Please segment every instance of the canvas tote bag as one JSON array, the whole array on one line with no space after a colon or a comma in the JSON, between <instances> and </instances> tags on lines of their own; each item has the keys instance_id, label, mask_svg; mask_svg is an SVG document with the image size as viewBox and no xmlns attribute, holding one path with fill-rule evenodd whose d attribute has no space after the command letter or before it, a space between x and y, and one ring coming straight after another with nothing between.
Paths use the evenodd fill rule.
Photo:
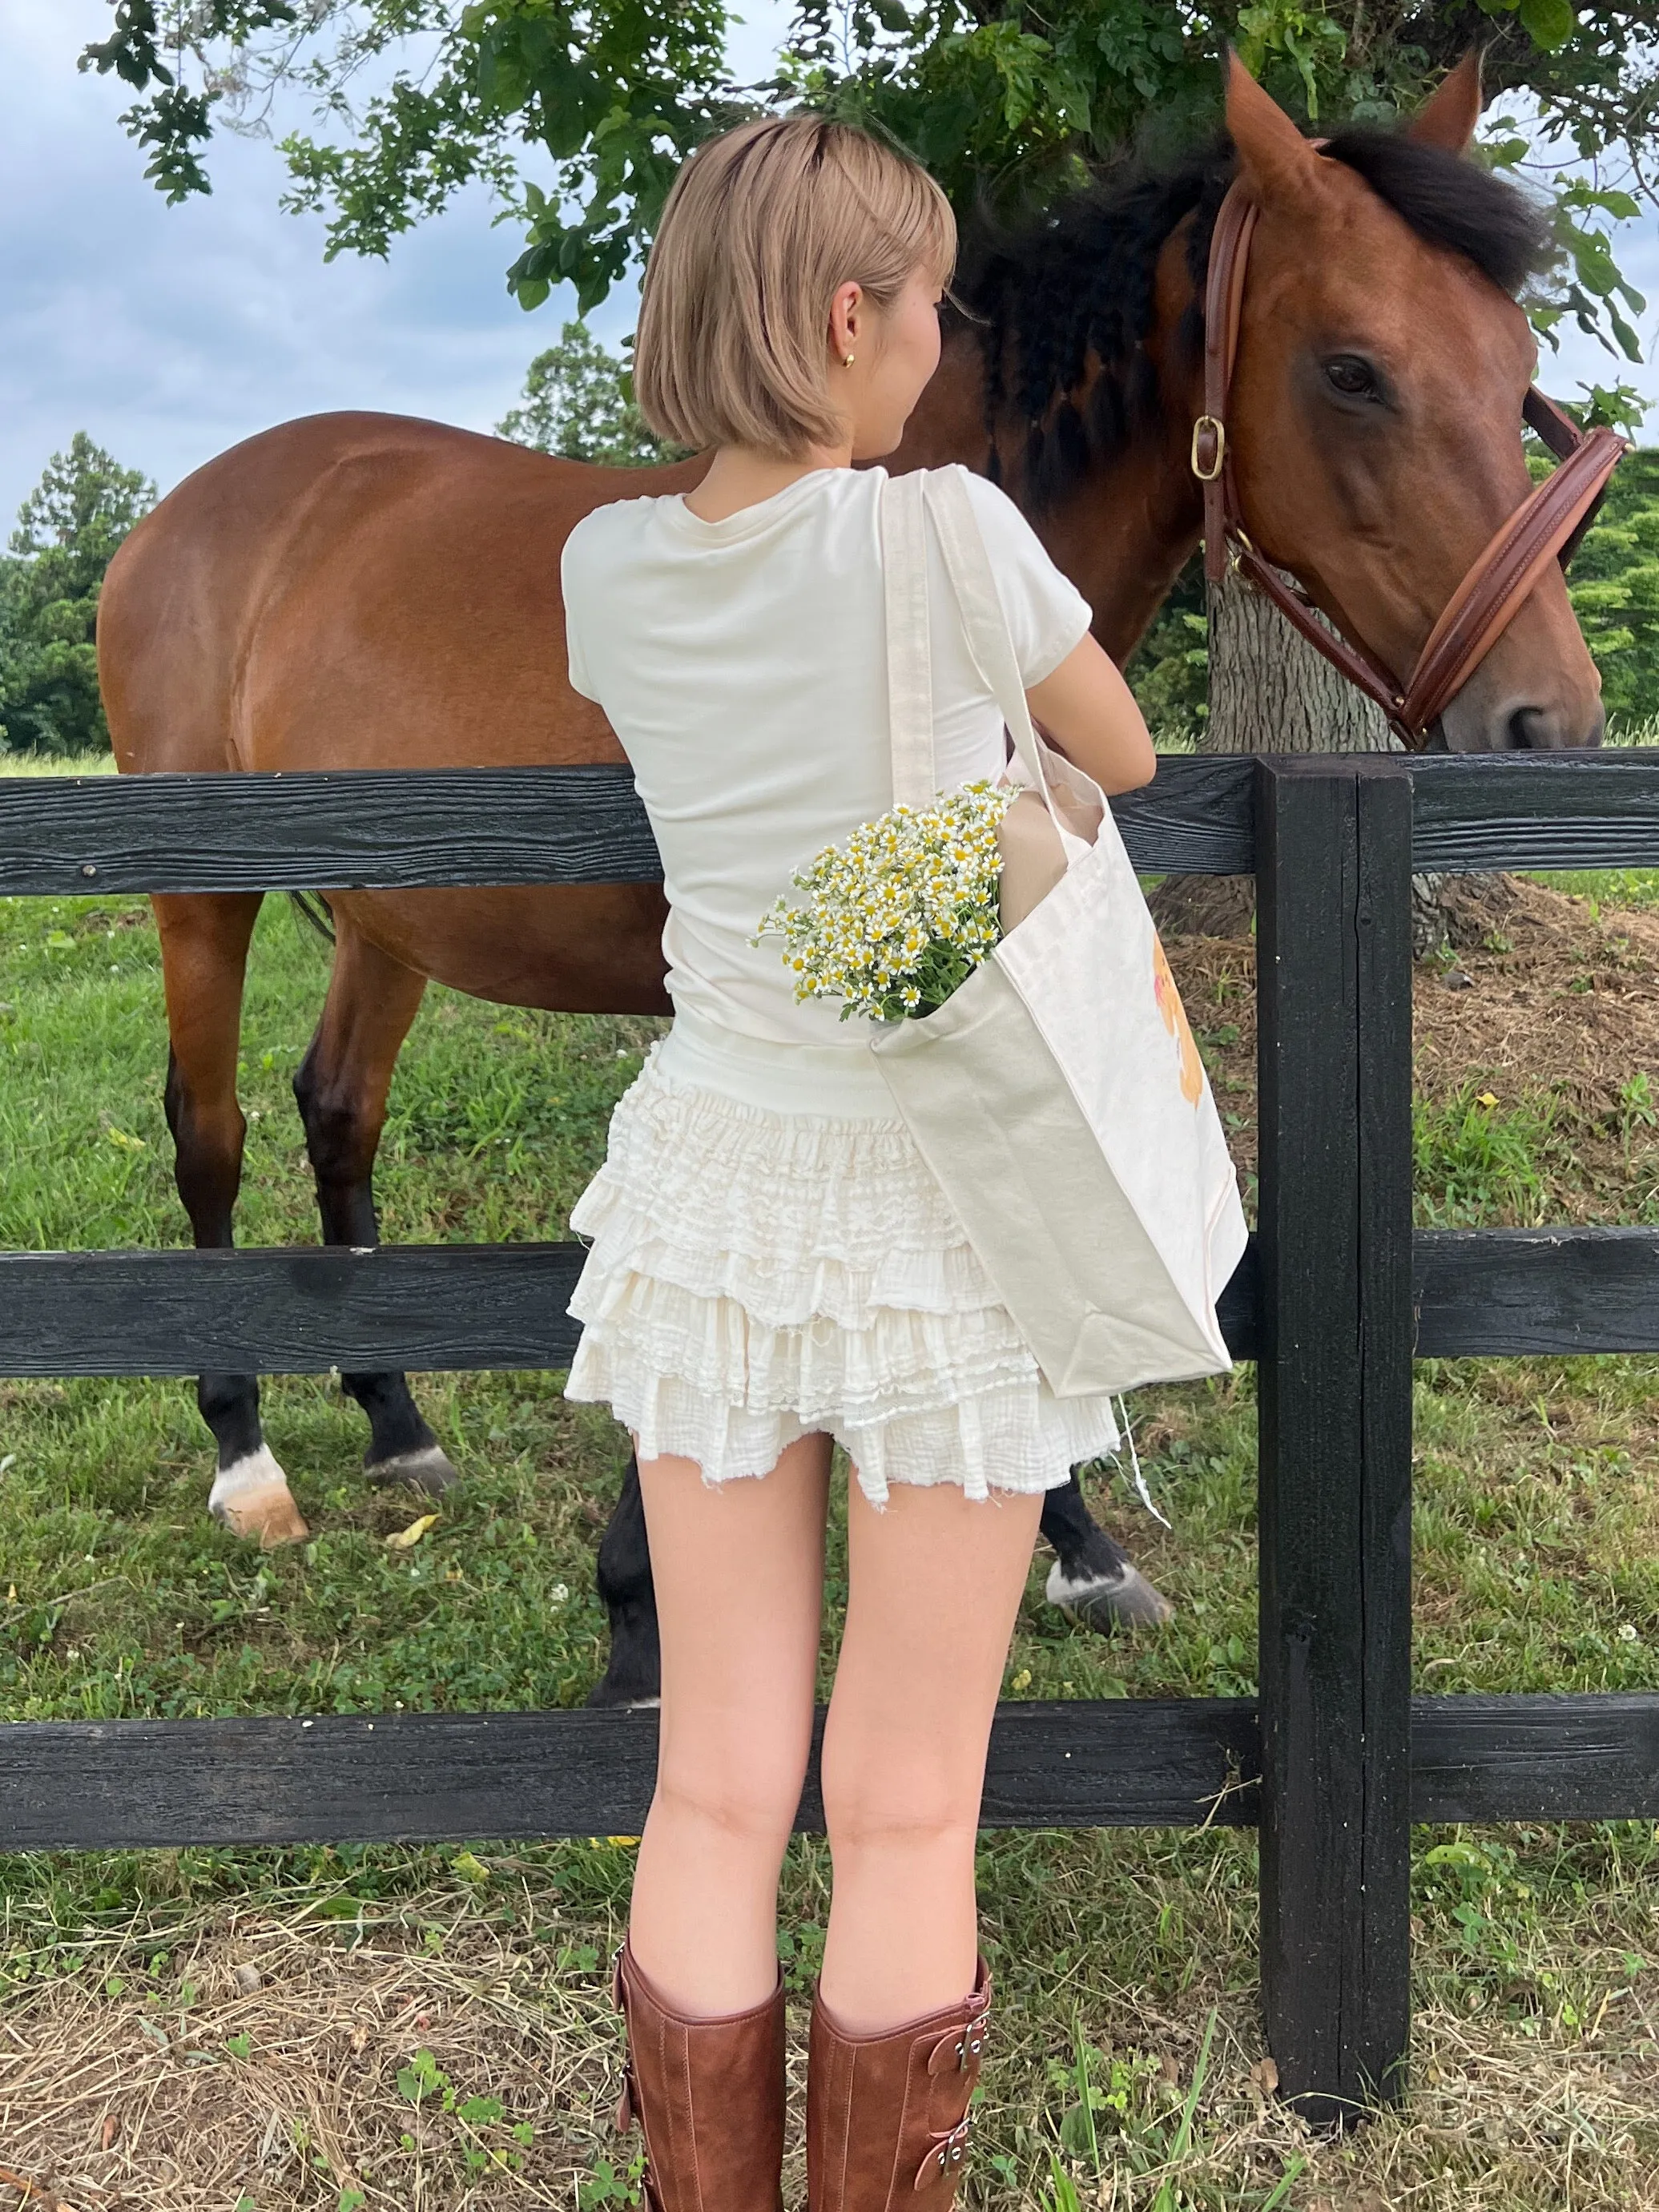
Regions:
<instances>
[{"instance_id":1,"label":"canvas tote bag","mask_svg":"<svg viewBox=\"0 0 1659 2212\"><path fill-rule=\"evenodd\" d=\"M1026 791L1010 811L1026 817L1004 848L1010 889L1038 894L987 960L933 1014L878 1029L872 1050L903 1120L1055 1395L1070 1398L1223 1371L1231 1365L1214 1307L1248 1241L1236 1176L1206 1075L1133 867L1098 787L1036 737L988 558L961 474L951 469L890 479L882 495L895 802L926 807L935 799L925 533L933 527L971 656L1006 721ZM1040 799L1048 822L1033 829L1030 812Z\"/></svg>"}]
</instances>

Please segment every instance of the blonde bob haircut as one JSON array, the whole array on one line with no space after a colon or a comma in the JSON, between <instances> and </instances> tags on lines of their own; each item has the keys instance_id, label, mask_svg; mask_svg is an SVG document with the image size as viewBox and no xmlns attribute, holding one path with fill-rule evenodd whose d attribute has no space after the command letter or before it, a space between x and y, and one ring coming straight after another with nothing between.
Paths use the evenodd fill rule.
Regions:
<instances>
[{"instance_id":1,"label":"blonde bob haircut","mask_svg":"<svg viewBox=\"0 0 1659 2212\"><path fill-rule=\"evenodd\" d=\"M854 281L878 309L889 308L919 268L946 283L957 253L955 218L940 188L917 161L861 130L824 118L800 116L754 121L708 142L684 165L669 196L647 267L635 344L635 392L643 416L657 435L696 450L734 444L796 459L811 447L838 444L846 427L831 405L827 367L829 310L838 287Z\"/></svg>"}]
</instances>

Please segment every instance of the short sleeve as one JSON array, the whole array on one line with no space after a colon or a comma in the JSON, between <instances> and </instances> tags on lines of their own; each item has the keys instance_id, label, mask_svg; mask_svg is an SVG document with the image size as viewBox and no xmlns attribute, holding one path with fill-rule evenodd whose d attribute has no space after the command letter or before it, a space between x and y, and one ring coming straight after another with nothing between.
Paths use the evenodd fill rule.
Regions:
<instances>
[{"instance_id":1,"label":"short sleeve","mask_svg":"<svg viewBox=\"0 0 1659 2212\"><path fill-rule=\"evenodd\" d=\"M574 690L598 703L581 641L584 605L588 593L584 590L583 562L580 542L584 526L579 523L566 541L561 558L561 580L565 620L568 680Z\"/></svg>"},{"instance_id":2,"label":"short sleeve","mask_svg":"<svg viewBox=\"0 0 1659 2212\"><path fill-rule=\"evenodd\" d=\"M1029 690L1054 672L1090 629L1091 609L1073 584L1055 567L1024 516L1003 491L982 477L963 468L963 477L991 562L1024 685Z\"/></svg>"}]
</instances>

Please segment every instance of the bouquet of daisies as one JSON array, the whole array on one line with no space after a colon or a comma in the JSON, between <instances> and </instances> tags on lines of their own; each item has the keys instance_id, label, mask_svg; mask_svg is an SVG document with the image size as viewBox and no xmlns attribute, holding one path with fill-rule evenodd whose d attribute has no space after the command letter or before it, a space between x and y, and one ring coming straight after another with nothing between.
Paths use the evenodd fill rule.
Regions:
<instances>
[{"instance_id":1,"label":"bouquet of daisies","mask_svg":"<svg viewBox=\"0 0 1659 2212\"><path fill-rule=\"evenodd\" d=\"M781 958L794 973L796 1000L840 1000L843 1020L858 1014L884 1023L925 1016L942 1006L987 957L1000 937L999 826L1018 792L982 780L963 787L924 809L900 805L858 830L844 845L830 847L792 878L801 902L783 896L763 919L755 943L772 935L782 938Z\"/></svg>"}]
</instances>

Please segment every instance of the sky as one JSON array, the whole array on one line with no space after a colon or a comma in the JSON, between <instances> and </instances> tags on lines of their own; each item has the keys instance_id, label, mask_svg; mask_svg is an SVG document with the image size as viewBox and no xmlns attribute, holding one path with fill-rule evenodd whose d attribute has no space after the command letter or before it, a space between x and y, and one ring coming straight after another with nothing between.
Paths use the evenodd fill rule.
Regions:
<instances>
[{"instance_id":1,"label":"sky","mask_svg":"<svg viewBox=\"0 0 1659 2212\"><path fill-rule=\"evenodd\" d=\"M76 73L79 49L109 27L107 0L0 0L0 538L48 457L80 428L167 489L213 453L271 423L320 409L361 406L425 416L489 430L517 398L527 363L575 310L568 291L528 316L506 294L502 271L519 250L510 230L492 228L488 198L477 190L395 243L387 263L349 258L324 264L322 220L280 211L283 164L271 145L221 135L210 150L214 195L169 209L142 174L143 157L115 121L131 94L112 80ZM1659 407L1659 368L1623 369L1574 332L1543 371L1547 387L1571 397L1580 379L1626 377ZM786 0L749 0L732 52L739 76L760 75L790 11ZM1620 242L1629 274L1650 296L1640 335L1659 354L1659 239L1651 222ZM592 319L613 343L632 325L633 298L618 294ZM1659 413L1644 434L1659 436Z\"/></svg>"}]
</instances>

